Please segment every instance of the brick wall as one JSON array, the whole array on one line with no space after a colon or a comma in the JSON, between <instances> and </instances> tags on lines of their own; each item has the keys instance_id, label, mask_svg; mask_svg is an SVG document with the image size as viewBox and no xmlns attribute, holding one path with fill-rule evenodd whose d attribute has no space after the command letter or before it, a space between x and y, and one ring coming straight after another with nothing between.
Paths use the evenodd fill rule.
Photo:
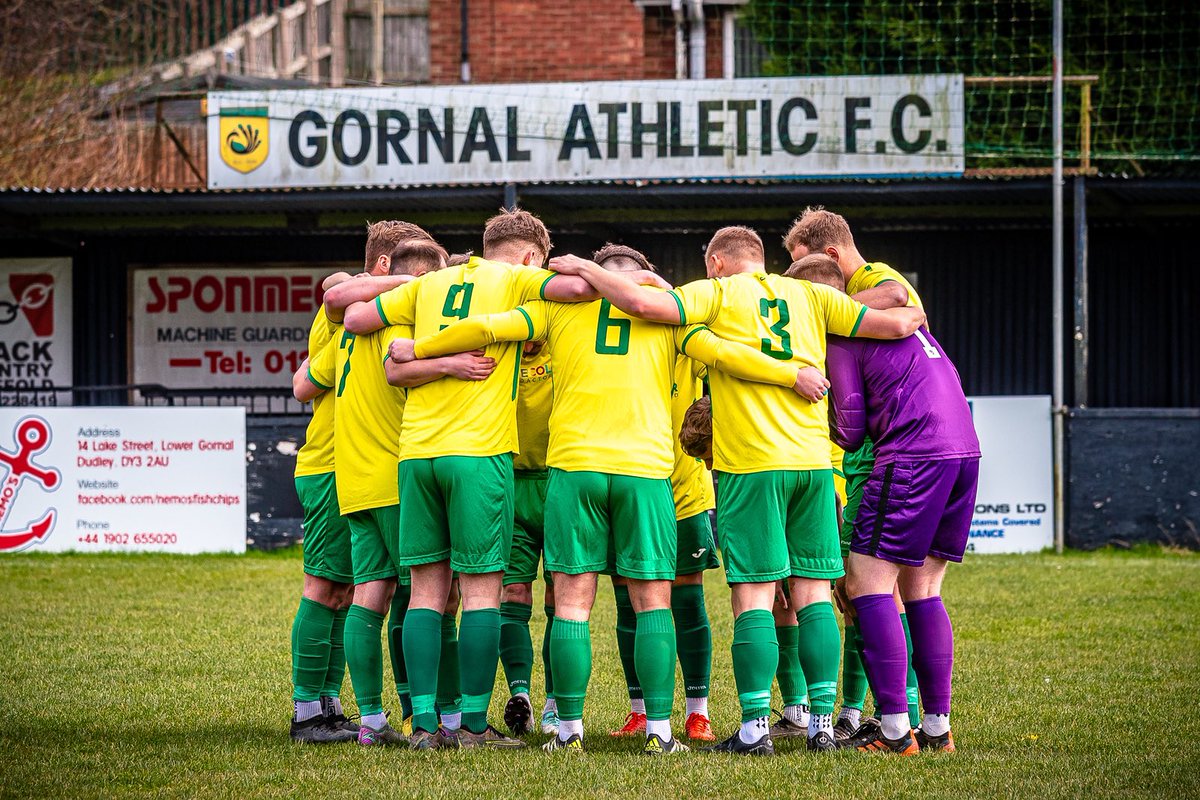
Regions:
<instances>
[{"instance_id":1,"label":"brick wall","mask_svg":"<svg viewBox=\"0 0 1200 800\"><path fill-rule=\"evenodd\" d=\"M674 78L675 74L675 25L669 8L639 9L632 0L557 0L468 0L469 56L473 83L538 82ZM430 0L431 83L451 84L460 82L461 28L461 0ZM721 14L715 9L707 12L707 77L722 77Z\"/></svg>"}]
</instances>

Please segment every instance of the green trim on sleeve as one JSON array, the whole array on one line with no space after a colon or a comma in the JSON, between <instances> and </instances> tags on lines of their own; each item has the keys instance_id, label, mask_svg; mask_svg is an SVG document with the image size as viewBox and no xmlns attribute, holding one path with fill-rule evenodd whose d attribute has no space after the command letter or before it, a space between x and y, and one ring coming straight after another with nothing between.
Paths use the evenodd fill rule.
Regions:
<instances>
[{"instance_id":1,"label":"green trim on sleeve","mask_svg":"<svg viewBox=\"0 0 1200 800\"><path fill-rule=\"evenodd\" d=\"M548 283L556 277L558 273L555 273L548 276L542 283L539 289L539 296L541 300L546 300L545 290Z\"/></svg>"},{"instance_id":2,"label":"green trim on sleeve","mask_svg":"<svg viewBox=\"0 0 1200 800\"><path fill-rule=\"evenodd\" d=\"M887 277L875 284L876 287L888 282L899 282L894 278Z\"/></svg>"},{"instance_id":3,"label":"green trim on sleeve","mask_svg":"<svg viewBox=\"0 0 1200 800\"><path fill-rule=\"evenodd\" d=\"M699 326L689 331L681 343L680 349L686 356L686 346L691 337L702 330L709 330L704 326Z\"/></svg>"},{"instance_id":4,"label":"green trim on sleeve","mask_svg":"<svg viewBox=\"0 0 1200 800\"><path fill-rule=\"evenodd\" d=\"M855 336L868 309L864 304L860 310L858 317L850 333L851 339Z\"/></svg>"},{"instance_id":5,"label":"green trim on sleeve","mask_svg":"<svg viewBox=\"0 0 1200 800\"><path fill-rule=\"evenodd\" d=\"M309 381L319 388L323 390L330 390L332 387L324 384L317 380L313 375L310 368L306 370Z\"/></svg>"},{"instance_id":6,"label":"green trim on sleeve","mask_svg":"<svg viewBox=\"0 0 1200 800\"><path fill-rule=\"evenodd\" d=\"M523 308L518 306L516 309L524 318L527 324L529 333L527 339L533 339L534 335L534 326L530 317L526 310Z\"/></svg>"},{"instance_id":7,"label":"green trim on sleeve","mask_svg":"<svg viewBox=\"0 0 1200 800\"><path fill-rule=\"evenodd\" d=\"M680 320L679 324L683 325L687 324L686 313L685 315L684 307L681 300L675 291L673 290L668 292L676 302L678 308Z\"/></svg>"},{"instance_id":8,"label":"green trim on sleeve","mask_svg":"<svg viewBox=\"0 0 1200 800\"><path fill-rule=\"evenodd\" d=\"M385 326L393 324L388 319L384 311L381 300L382 294L375 297L375 305L381 320Z\"/></svg>"}]
</instances>

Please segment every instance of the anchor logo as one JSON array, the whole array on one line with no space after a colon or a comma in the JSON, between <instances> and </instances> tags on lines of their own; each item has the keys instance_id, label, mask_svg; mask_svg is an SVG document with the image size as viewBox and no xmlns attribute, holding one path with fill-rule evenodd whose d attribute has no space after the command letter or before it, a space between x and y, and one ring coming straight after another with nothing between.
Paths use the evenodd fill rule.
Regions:
<instances>
[{"instance_id":1,"label":"anchor logo","mask_svg":"<svg viewBox=\"0 0 1200 800\"><path fill-rule=\"evenodd\" d=\"M32 457L46 449L50 441L50 427L44 419L37 417L26 417L17 424L15 431L16 452L10 452L0 447L0 464L8 467L8 474L0 485L0 552L15 552L45 541L54 528L56 517L56 509L50 509L38 520L19 530L10 531L3 529L26 478L30 479L49 491L55 491L62 483L61 473L57 469L43 467L33 462Z\"/></svg>"}]
</instances>

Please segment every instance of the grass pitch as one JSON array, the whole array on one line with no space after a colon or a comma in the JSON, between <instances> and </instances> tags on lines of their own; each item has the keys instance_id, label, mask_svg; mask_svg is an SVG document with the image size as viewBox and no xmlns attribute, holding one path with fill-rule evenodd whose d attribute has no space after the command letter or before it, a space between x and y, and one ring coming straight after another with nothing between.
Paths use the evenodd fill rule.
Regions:
<instances>
[{"instance_id":1,"label":"grass pitch","mask_svg":"<svg viewBox=\"0 0 1200 800\"><path fill-rule=\"evenodd\" d=\"M776 759L741 759L693 753L665 760L642 757L635 742L609 739L604 733L621 722L626 706L615 646L611 588L602 587L593 624L595 663L587 709L586 754L569 758L523 753L365 751L353 746L297 747L286 738L290 699L289 631L300 588L299 552L224 557L26 555L0 558L0 795L7 797L215 796L300 797L362 796L631 798L870 797L1200 797L1200 728L1194 708L1200 687L1200 555L1148 550L1133 552L974 558L951 571L944 594L956 628L955 734L959 753L904 759L844 753L815 757L785 741ZM708 599L715 643L711 712L718 733L730 732L738 720L729 653L732 632L727 588L709 572ZM500 688L492 709L497 723L506 693ZM534 701L541 704L540 665L535 670ZM544 622L535 605L535 648ZM395 694L388 692L384 703L396 710Z\"/></svg>"}]
</instances>

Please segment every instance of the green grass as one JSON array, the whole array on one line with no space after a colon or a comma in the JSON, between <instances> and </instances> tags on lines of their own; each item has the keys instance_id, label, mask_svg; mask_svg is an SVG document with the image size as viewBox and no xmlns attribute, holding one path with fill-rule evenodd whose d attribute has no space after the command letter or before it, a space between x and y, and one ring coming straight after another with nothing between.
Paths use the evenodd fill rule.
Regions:
<instances>
[{"instance_id":1,"label":"green grass","mask_svg":"<svg viewBox=\"0 0 1200 800\"><path fill-rule=\"evenodd\" d=\"M107 797L115 795L315 797L354 796L638 798L700 797L1111 797L1200 795L1200 726L1194 709L1200 686L1200 556L1144 549L1136 552L975 558L952 570L944 593L956 627L957 651L954 725L958 754L901 759L843 753L818 758L783 744L779 759L738 759L692 754L668 760L641 757L633 742L610 740L603 732L620 723L626 707L614 643L611 589L602 588L593 627L596 662L588 705L587 754L567 759L527 753L363 751L349 745L322 749L293 746L286 737L290 690L289 632L300 585L298 552L205 557L32 555L0 558L0 796ZM719 731L730 731L738 719L728 651L731 628L727 589L710 573L708 602L714 625L713 721ZM536 643L543 623L539 609L534 618ZM535 671L535 701L542 696Z\"/></svg>"}]
</instances>

